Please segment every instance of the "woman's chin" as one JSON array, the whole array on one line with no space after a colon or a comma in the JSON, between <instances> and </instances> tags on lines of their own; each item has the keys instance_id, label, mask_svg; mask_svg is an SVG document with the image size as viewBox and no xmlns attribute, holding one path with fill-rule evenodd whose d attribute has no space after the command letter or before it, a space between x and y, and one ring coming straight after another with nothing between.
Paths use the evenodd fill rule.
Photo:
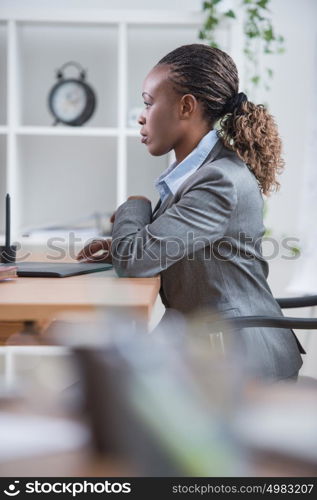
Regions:
<instances>
[{"instance_id":1,"label":"woman's chin","mask_svg":"<svg viewBox=\"0 0 317 500\"><path fill-rule=\"evenodd\" d=\"M156 149L154 145L150 143L151 144L147 144L147 148L149 153L153 156L159 156L160 154L160 152L159 151L157 147Z\"/></svg>"},{"instance_id":2,"label":"woman's chin","mask_svg":"<svg viewBox=\"0 0 317 500\"><path fill-rule=\"evenodd\" d=\"M153 156L161 156L167 153L169 151L164 148L156 147L154 147L156 146L150 143L146 145L149 153Z\"/></svg>"}]
</instances>

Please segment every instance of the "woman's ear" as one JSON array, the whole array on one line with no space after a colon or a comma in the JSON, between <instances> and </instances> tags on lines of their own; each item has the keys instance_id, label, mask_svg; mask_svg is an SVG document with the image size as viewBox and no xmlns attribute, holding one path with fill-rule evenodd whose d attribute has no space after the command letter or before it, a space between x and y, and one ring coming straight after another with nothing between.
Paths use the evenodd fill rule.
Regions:
<instances>
[{"instance_id":1,"label":"woman's ear","mask_svg":"<svg viewBox=\"0 0 317 500\"><path fill-rule=\"evenodd\" d=\"M186 94L184 95L183 95L180 101L180 108L179 106L180 114L180 119L188 119L192 117L196 110L198 105L197 99L191 94Z\"/></svg>"}]
</instances>

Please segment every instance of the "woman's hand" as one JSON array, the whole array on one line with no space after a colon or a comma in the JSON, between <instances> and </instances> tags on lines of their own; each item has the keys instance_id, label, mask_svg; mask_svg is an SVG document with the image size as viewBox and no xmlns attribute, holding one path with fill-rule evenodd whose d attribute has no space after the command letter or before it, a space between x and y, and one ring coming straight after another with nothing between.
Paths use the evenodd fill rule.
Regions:
<instances>
[{"instance_id":1,"label":"woman's hand","mask_svg":"<svg viewBox=\"0 0 317 500\"><path fill-rule=\"evenodd\" d=\"M111 246L111 239L96 239L84 247L79 253L75 260L88 262L93 263L112 263ZM150 201L149 199L143 196L135 195L128 197L128 200L141 199L146 201ZM114 224L116 211L114 212L110 218L110 222Z\"/></svg>"},{"instance_id":2,"label":"woman's hand","mask_svg":"<svg viewBox=\"0 0 317 500\"><path fill-rule=\"evenodd\" d=\"M90 263L107 263L112 264L111 245L111 239L100 239L98 240L94 240L83 248L79 253L76 258L76 259L80 261L84 261Z\"/></svg>"}]
</instances>

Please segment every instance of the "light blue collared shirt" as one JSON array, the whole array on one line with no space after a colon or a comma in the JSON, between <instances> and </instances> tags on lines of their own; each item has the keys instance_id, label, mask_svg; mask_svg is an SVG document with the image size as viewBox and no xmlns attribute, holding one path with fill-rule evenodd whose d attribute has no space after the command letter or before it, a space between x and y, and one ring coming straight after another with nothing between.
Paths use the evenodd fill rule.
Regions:
<instances>
[{"instance_id":1,"label":"light blue collared shirt","mask_svg":"<svg viewBox=\"0 0 317 500\"><path fill-rule=\"evenodd\" d=\"M172 163L159 177L155 182L155 186L159 193L162 202L170 194L176 195L175 194L184 181L198 169L204 161L216 143L218 139L216 130L211 130L203 137L197 146L181 163L177 164L177 162Z\"/></svg>"}]
</instances>

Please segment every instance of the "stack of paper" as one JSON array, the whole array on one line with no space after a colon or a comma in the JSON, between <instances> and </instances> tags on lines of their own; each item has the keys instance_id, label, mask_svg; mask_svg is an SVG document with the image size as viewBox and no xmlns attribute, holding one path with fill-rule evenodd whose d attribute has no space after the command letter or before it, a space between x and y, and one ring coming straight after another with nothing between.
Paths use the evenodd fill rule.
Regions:
<instances>
[{"instance_id":1,"label":"stack of paper","mask_svg":"<svg viewBox=\"0 0 317 500\"><path fill-rule=\"evenodd\" d=\"M5 264L1 264L0 267L0 282L1 282L13 279L17 277L17 268L18 267Z\"/></svg>"}]
</instances>

